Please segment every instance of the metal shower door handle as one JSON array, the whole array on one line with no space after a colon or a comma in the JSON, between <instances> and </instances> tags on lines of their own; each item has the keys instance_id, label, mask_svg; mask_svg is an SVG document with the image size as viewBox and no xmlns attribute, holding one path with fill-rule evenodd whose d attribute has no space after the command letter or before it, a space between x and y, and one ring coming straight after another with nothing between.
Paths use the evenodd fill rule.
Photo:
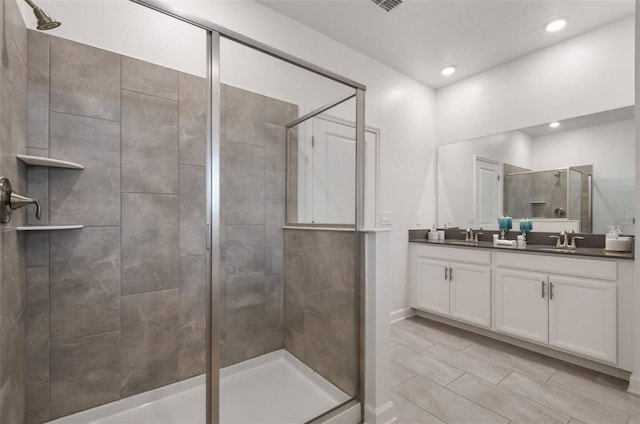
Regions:
<instances>
[{"instance_id":1,"label":"metal shower door handle","mask_svg":"<svg viewBox=\"0 0 640 424\"><path fill-rule=\"evenodd\" d=\"M35 199L30 198L17 193L13 192L10 180L5 177L0 177L0 223L6 223L10 222L12 212L24 206L31 204L36 204L36 218L40 221L42 212L40 203Z\"/></svg>"}]
</instances>

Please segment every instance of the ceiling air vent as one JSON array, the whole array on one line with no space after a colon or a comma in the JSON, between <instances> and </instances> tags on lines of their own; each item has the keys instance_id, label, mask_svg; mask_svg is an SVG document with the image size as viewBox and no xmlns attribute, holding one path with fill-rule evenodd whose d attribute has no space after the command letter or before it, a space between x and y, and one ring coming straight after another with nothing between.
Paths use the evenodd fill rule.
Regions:
<instances>
[{"instance_id":1,"label":"ceiling air vent","mask_svg":"<svg viewBox=\"0 0 640 424\"><path fill-rule=\"evenodd\" d=\"M402 3L402 0L372 0L372 1L383 9L388 12L394 9Z\"/></svg>"}]
</instances>

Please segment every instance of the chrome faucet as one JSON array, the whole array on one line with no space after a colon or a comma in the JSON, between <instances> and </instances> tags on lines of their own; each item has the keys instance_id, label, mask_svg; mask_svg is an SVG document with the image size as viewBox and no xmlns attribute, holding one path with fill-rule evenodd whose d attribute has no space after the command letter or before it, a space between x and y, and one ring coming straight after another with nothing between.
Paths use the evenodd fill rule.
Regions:
<instances>
[{"instance_id":1,"label":"chrome faucet","mask_svg":"<svg viewBox=\"0 0 640 424\"><path fill-rule=\"evenodd\" d=\"M556 246L554 247L563 248L568 248L568 236L567 232L563 230L560 234L559 236L549 236L549 238L553 238L557 239L556 242Z\"/></svg>"},{"instance_id":2,"label":"chrome faucet","mask_svg":"<svg viewBox=\"0 0 640 424\"><path fill-rule=\"evenodd\" d=\"M473 242L474 240L474 233L472 229L470 228L469 228L465 231L464 231L460 233L465 235L465 241L469 241Z\"/></svg>"}]
</instances>

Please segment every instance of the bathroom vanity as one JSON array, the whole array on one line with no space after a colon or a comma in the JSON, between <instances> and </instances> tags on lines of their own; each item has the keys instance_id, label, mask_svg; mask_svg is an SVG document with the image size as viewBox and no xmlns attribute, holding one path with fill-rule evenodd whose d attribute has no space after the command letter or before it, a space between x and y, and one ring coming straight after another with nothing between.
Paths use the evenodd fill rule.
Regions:
<instances>
[{"instance_id":1,"label":"bathroom vanity","mask_svg":"<svg viewBox=\"0 0 640 424\"><path fill-rule=\"evenodd\" d=\"M469 243L459 240L436 242L410 237L411 305L420 315L476 331L480 333L587 366L598 367L578 359L583 358L630 372L633 366L632 299L633 269L633 253L608 253L596 248L558 249L549 246L507 247L495 247L492 242Z\"/></svg>"}]
</instances>

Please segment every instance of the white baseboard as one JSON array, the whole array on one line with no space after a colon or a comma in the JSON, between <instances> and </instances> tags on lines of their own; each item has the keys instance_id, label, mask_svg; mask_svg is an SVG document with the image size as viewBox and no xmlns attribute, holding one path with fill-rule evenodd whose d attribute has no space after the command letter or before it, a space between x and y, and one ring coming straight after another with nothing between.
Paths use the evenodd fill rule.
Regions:
<instances>
[{"instance_id":1,"label":"white baseboard","mask_svg":"<svg viewBox=\"0 0 640 424\"><path fill-rule=\"evenodd\" d=\"M368 405L365 406L364 411L364 424L392 424L396 422L395 407L394 403L390 401L380 407L375 409Z\"/></svg>"},{"instance_id":2,"label":"white baseboard","mask_svg":"<svg viewBox=\"0 0 640 424\"><path fill-rule=\"evenodd\" d=\"M639 377L634 374L633 373L630 377L627 392L637 396L640 396L640 377Z\"/></svg>"},{"instance_id":3,"label":"white baseboard","mask_svg":"<svg viewBox=\"0 0 640 424\"><path fill-rule=\"evenodd\" d=\"M390 321L391 323L405 319L412 316L416 315L415 310L412 308L403 308L405 309L401 309L391 312L390 315Z\"/></svg>"}]
</instances>

